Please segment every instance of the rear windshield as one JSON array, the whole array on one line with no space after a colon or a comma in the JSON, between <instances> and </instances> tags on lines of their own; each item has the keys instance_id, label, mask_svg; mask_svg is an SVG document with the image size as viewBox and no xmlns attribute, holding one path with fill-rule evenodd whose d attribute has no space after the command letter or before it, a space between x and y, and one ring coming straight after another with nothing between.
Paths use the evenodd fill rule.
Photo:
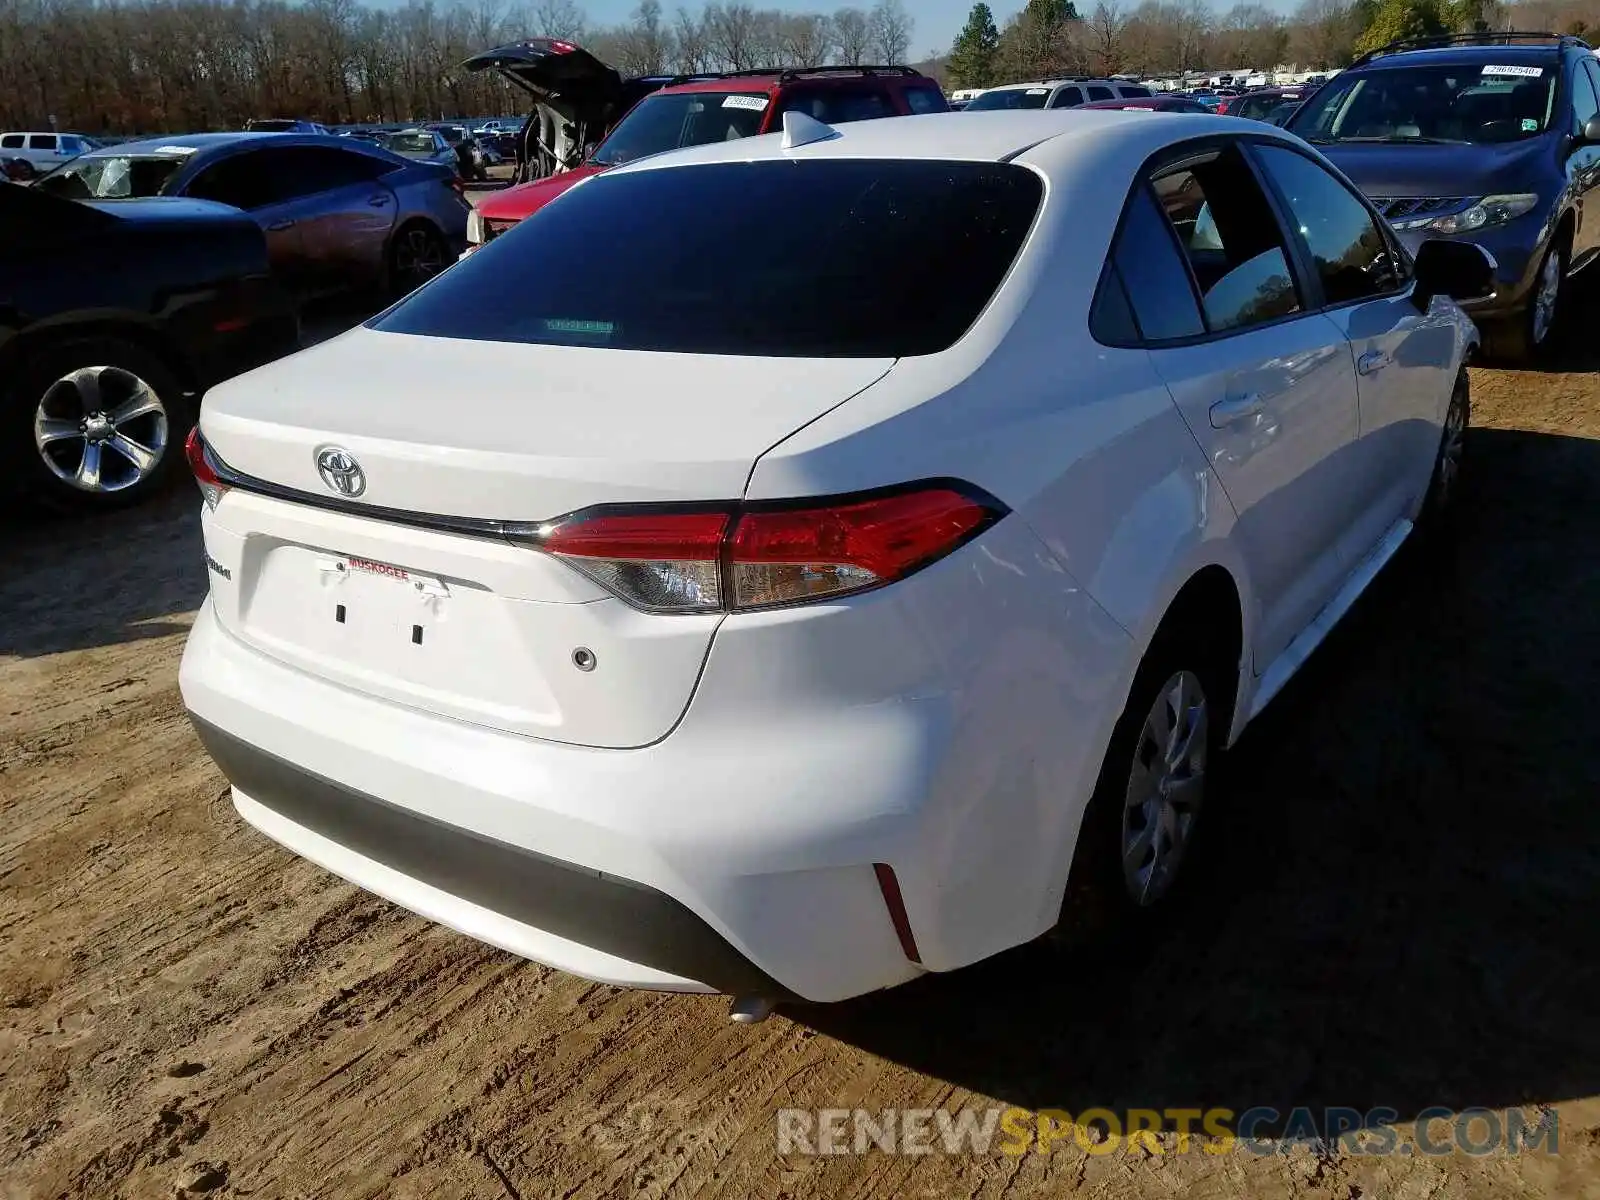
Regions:
<instances>
[{"instance_id":1,"label":"rear windshield","mask_svg":"<svg viewBox=\"0 0 1600 1200\"><path fill-rule=\"evenodd\" d=\"M1315 143L1500 143L1539 135L1550 125L1557 71L1554 63L1506 62L1504 55L1497 61L1452 65L1413 64L1340 75L1305 102L1288 127Z\"/></svg>"},{"instance_id":2,"label":"rear windshield","mask_svg":"<svg viewBox=\"0 0 1600 1200\"><path fill-rule=\"evenodd\" d=\"M1052 91L1049 87L992 90L987 91L972 100L965 111L1025 109L1043 109Z\"/></svg>"},{"instance_id":3,"label":"rear windshield","mask_svg":"<svg viewBox=\"0 0 1600 1200\"><path fill-rule=\"evenodd\" d=\"M159 196L167 183L183 165L184 159L176 156L154 156L96 155L73 159L37 181L34 186L48 193L73 199L117 199Z\"/></svg>"},{"instance_id":4,"label":"rear windshield","mask_svg":"<svg viewBox=\"0 0 1600 1200\"><path fill-rule=\"evenodd\" d=\"M672 149L744 138L759 133L769 98L765 92L737 93L696 92L659 94L645 98L616 126L590 159L599 165L614 166Z\"/></svg>"},{"instance_id":5,"label":"rear windshield","mask_svg":"<svg viewBox=\"0 0 1600 1200\"><path fill-rule=\"evenodd\" d=\"M387 135L382 142L388 150L399 153L434 153L436 146L433 133L407 132Z\"/></svg>"},{"instance_id":6,"label":"rear windshield","mask_svg":"<svg viewBox=\"0 0 1600 1200\"><path fill-rule=\"evenodd\" d=\"M701 165L595 176L538 211L372 322L370 327L389 332L478 340L692 353L789 357L897 357L937 353L960 338L995 293L1021 247L1042 199L1041 181L1025 167L995 163L829 159Z\"/></svg>"}]
</instances>

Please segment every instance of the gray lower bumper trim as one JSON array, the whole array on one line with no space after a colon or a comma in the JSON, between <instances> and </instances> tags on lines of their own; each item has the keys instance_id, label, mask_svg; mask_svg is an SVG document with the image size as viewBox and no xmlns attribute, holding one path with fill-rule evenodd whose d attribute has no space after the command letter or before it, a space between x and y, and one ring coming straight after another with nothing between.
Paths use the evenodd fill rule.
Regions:
<instances>
[{"instance_id":1,"label":"gray lower bumper trim","mask_svg":"<svg viewBox=\"0 0 1600 1200\"><path fill-rule=\"evenodd\" d=\"M424 883L525 924L617 957L710 986L725 993L793 1000L794 996L754 965L687 907L664 893L626 879L548 857L440 822L346 787L254 747L190 714L201 742L228 780L257 803L336 843Z\"/></svg>"}]
</instances>

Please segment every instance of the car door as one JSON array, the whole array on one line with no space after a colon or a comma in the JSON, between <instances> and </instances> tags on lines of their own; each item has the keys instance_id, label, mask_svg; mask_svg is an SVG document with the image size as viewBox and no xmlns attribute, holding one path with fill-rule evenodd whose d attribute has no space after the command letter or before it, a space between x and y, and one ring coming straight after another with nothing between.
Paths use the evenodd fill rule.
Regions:
<instances>
[{"instance_id":1,"label":"car door","mask_svg":"<svg viewBox=\"0 0 1600 1200\"><path fill-rule=\"evenodd\" d=\"M1238 515L1235 533L1249 572L1254 605L1252 655L1258 673L1268 667L1331 599L1350 569L1339 545L1357 511L1343 466L1357 429L1356 384L1348 347L1339 327L1309 306L1282 228L1238 145L1227 141L1188 151L1142 178L1125 211L1115 260L1152 361Z\"/></svg>"},{"instance_id":2,"label":"car door","mask_svg":"<svg viewBox=\"0 0 1600 1200\"><path fill-rule=\"evenodd\" d=\"M341 290L381 278L390 231L396 219L397 200L380 177L391 169L391 165L370 155L333 146L300 146L282 148L280 169L295 193L289 202L291 215L299 227L307 278L320 289Z\"/></svg>"},{"instance_id":3,"label":"car door","mask_svg":"<svg viewBox=\"0 0 1600 1200\"><path fill-rule=\"evenodd\" d=\"M275 169L279 164L278 152L269 148L248 148L205 163L189 178L178 180L176 194L227 204L248 212L264 231L272 270L282 284L298 290L305 284L306 269L301 237L287 180Z\"/></svg>"},{"instance_id":4,"label":"car door","mask_svg":"<svg viewBox=\"0 0 1600 1200\"><path fill-rule=\"evenodd\" d=\"M1573 98L1573 141L1568 144L1566 169L1577 198L1578 212L1572 255L1572 266L1584 266L1600 253L1600 145L1584 140L1582 134L1587 121L1600 113L1600 65L1590 56L1575 62L1570 91Z\"/></svg>"},{"instance_id":5,"label":"car door","mask_svg":"<svg viewBox=\"0 0 1600 1200\"><path fill-rule=\"evenodd\" d=\"M1412 513L1431 477L1443 416L1452 389L1456 332L1440 300L1425 313L1415 305L1409 261L1371 207L1318 161L1287 145L1256 143L1250 151L1286 216L1303 269L1320 295L1324 313L1345 333L1357 377L1359 425L1355 446L1348 457L1350 486L1362 495L1362 511L1348 531L1346 550L1353 560L1364 558L1398 522Z\"/></svg>"}]
</instances>

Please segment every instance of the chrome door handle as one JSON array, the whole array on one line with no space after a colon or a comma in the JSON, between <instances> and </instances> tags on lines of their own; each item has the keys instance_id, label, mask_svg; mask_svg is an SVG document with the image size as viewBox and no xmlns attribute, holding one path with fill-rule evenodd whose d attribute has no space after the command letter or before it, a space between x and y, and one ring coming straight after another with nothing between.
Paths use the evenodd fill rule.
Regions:
<instances>
[{"instance_id":1,"label":"chrome door handle","mask_svg":"<svg viewBox=\"0 0 1600 1200\"><path fill-rule=\"evenodd\" d=\"M1212 426L1219 429L1236 422L1257 415L1265 409L1265 402L1259 393L1249 393L1244 395L1227 399L1212 405L1209 411Z\"/></svg>"},{"instance_id":2,"label":"chrome door handle","mask_svg":"<svg viewBox=\"0 0 1600 1200\"><path fill-rule=\"evenodd\" d=\"M1357 361L1357 370L1360 375L1371 375L1384 368L1392 363L1392 358L1388 353L1380 351L1369 351L1361 356Z\"/></svg>"},{"instance_id":3,"label":"chrome door handle","mask_svg":"<svg viewBox=\"0 0 1600 1200\"><path fill-rule=\"evenodd\" d=\"M267 227L267 231L282 231L292 228L296 222L292 219L282 219L271 223Z\"/></svg>"}]
</instances>

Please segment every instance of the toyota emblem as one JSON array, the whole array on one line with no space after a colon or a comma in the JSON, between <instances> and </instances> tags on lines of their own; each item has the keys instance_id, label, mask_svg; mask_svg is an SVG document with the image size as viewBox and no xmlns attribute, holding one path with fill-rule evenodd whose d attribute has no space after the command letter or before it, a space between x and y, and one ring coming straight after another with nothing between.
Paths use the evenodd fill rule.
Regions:
<instances>
[{"instance_id":1,"label":"toyota emblem","mask_svg":"<svg viewBox=\"0 0 1600 1200\"><path fill-rule=\"evenodd\" d=\"M355 459L347 450L336 446L323 449L316 455L316 463L319 474L325 484L333 491L343 497L358 497L364 492L366 485L364 473Z\"/></svg>"}]
</instances>

